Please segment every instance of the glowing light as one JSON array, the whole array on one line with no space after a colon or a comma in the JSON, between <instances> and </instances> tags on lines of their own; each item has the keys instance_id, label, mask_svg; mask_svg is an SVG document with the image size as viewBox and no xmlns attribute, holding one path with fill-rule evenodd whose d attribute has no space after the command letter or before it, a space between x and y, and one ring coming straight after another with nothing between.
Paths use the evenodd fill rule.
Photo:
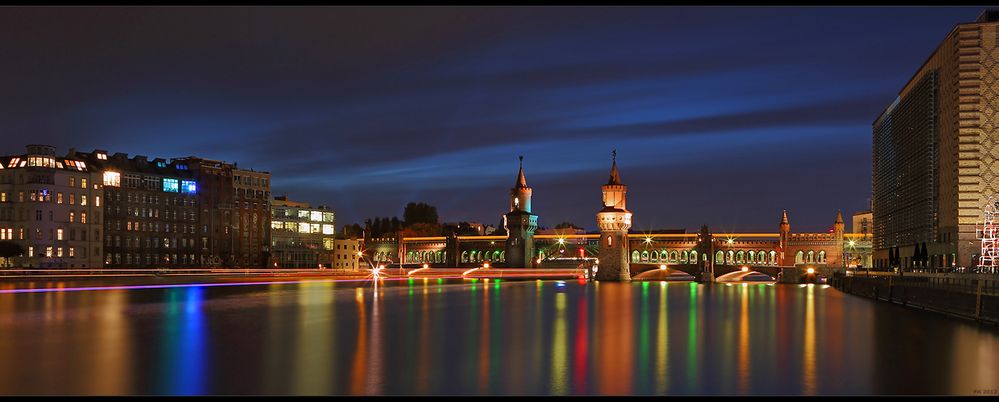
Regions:
<instances>
[{"instance_id":1,"label":"glowing light","mask_svg":"<svg viewBox=\"0 0 999 402\"><path fill-rule=\"evenodd\" d=\"M668 267L664 264L661 264L659 267L660 270L666 270L667 268Z\"/></svg>"},{"instance_id":2,"label":"glowing light","mask_svg":"<svg viewBox=\"0 0 999 402\"><path fill-rule=\"evenodd\" d=\"M429 265L425 263L426 264L423 264L422 268L425 269L429 268Z\"/></svg>"},{"instance_id":3,"label":"glowing light","mask_svg":"<svg viewBox=\"0 0 999 402\"><path fill-rule=\"evenodd\" d=\"M645 239L645 243L650 243L652 242L652 238L650 237L646 237Z\"/></svg>"},{"instance_id":4,"label":"glowing light","mask_svg":"<svg viewBox=\"0 0 999 402\"><path fill-rule=\"evenodd\" d=\"M560 238L557 240L558 244L563 245L565 244L565 239L561 238Z\"/></svg>"},{"instance_id":5,"label":"glowing light","mask_svg":"<svg viewBox=\"0 0 999 402\"><path fill-rule=\"evenodd\" d=\"M814 273L814 269L812 268L808 268L806 272L809 274L813 274Z\"/></svg>"},{"instance_id":6,"label":"glowing light","mask_svg":"<svg viewBox=\"0 0 999 402\"><path fill-rule=\"evenodd\" d=\"M475 271L481 269L481 267L476 267L463 272L462 275L463 277L469 274L470 273Z\"/></svg>"},{"instance_id":7,"label":"glowing light","mask_svg":"<svg viewBox=\"0 0 999 402\"><path fill-rule=\"evenodd\" d=\"M856 245L856 242L854 240L850 240L848 243L850 247L851 246L852 247Z\"/></svg>"},{"instance_id":8,"label":"glowing light","mask_svg":"<svg viewBox=\"0 0 999 402\"><path fill-rule=\"evenodd\" d=\"M119 172L107 171L103 173L103 184L106 186L120 187L121 175Z\"/></svg>"},{"instance_id":9,"label":"glowing light","mask_svg":"<svg viewBox=\"0 0 999 402\"><path fill-rule=\"evenodd\" d=\"M750 269L746 266L742 266L744 267L741 267L741 271L746 272Z\"/></svg>"},{"instance_id":10,"label":"glowing light","mask_svg":"<svg viewBox=\"0 0 999 402\"><path fill-rule=\"evenodd\" d=\"M729 238L727 241L727 243L731 245L732 244L734 243L734 239Z\"/></svg>"},{"instance_id":11,"label":"glowing light","mask_svg":"<svg viewBox=\"0 0 999 402\"><path fill-rule=\"evenodd\" d=\"M490 266L491 265L487 262L483 264L483 268L489 268Z\"/></svg>"}]
</instances>

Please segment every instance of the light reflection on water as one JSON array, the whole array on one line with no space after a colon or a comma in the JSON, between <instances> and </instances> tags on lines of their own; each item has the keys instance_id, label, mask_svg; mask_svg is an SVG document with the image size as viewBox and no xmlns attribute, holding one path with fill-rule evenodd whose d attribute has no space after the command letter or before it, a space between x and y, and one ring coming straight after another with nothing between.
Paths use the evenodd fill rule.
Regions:
<instances>
[{"instance_id":1,"label":"light reflection on water","mask_svg":"<svg viewBox=\"0 0 999 402\"><path fill-rule=\"evenodd\" d=\"M415 279L396 287L310 282L240 287L191 287L162 289L0 294L0 394L160 394L443 395L686 394L967 394L995 388L999 372L997 330L954 319L853 297L824 286L760 285L711 286L692 283L578 283L481 281L463 285Z\"/></svg>"}]
</instances>

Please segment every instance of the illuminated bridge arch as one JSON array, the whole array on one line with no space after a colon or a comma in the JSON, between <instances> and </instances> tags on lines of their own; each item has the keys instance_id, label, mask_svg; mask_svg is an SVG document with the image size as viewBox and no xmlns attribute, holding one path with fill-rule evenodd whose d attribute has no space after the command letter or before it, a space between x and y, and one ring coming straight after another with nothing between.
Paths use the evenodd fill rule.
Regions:
<instances>
[{"instance_id":1,"label":"illuminated bridge arch","mask_svg":"<svg viewBox=\"0 0 999 402\"><path fill-rule=\"evenodd\" d=\"M692 251L694 250L690 251L689 260L688 260L690 264L696 264L698 261L698 255L697 251Z\"/></svg>"},{"instance_id":2,"label":"illuminated bridge arch","mask_svg":"<svg viewBox=\"0 0 999 402\"><path fill-rule=\"evenodd\" d=\"M659 260L659 252L657 251L652 251L652 253L650 255L650 261L654 262L658 262Z\"/></svg>"},{"instance_id":3,"label":"illuminated bridge arch","mask_svg":"<svg viewBox=\"0 0 999 402\"><path fill-rule=\"evenodd\" d=\"M799 250L795 255L795 264L800 264L804 263L804 255L803 251Z\"/></svg>"},{"instance_id":4,"label":"illuminated bridge arch","mask_svg":"<svg viewBox=\"0 0 999 402\"><path fill-rule=\"evenodd\" d=\"M715 263L718 264L724 264L724 251L720 250L716 252L715 259Z\"/></svg>"},{"instance_id":5,"label":"illuminated bridge arch","mask_svg":"<svg viewBox=\"0 0 999 402\"><path fill-rule=\"evenodd\" d=\"M640 255L639 251L635 250L632 252L632 256L631 258L633 263L637 263L640 262Z\"/></svg>"}]
</instances>

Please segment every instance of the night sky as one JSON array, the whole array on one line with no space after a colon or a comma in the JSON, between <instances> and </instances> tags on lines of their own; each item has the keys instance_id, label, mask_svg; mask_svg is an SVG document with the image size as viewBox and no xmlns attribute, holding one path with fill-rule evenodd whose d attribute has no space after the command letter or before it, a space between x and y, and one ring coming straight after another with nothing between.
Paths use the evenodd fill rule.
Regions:
<instances>
[{"instance_id":1,"label":"night sky","mask_svg":"<svg viewBox=\"0 0 999 402\"><path fill-rule=\"evenodd\" d=\"M847 217L867 207L871 189L871 123L957 23L973 21L983 8L903 7L620 7L421 7L162 8L0 7L0 154L21 154L28 143L51 144L63 155L70 147L168 158L193 155L239 163L239 167L272 172L272 194L334 208L338 227L375 216L400 216L407 201L436 204L442 220L499 224L523 154L528 183L534 190L533 207L544 227L568 220L592 230L615 148L636 230L712 227L712 231L776 231L782 208L788 211L793 232L829 230L838 209Z\"/></svg>"}]
</instances>

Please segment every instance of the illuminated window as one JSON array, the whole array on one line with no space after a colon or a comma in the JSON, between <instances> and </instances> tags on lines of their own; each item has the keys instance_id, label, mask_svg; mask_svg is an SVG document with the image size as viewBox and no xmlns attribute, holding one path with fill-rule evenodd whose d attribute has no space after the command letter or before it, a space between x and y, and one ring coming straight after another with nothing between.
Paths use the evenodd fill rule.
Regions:
<instances>
[{"instance_id":1,"label":"illuminated window","mask_svg":"<svg viewBox=\"0 0 999 402\"><path fill-rule=\"evenodd\" d=\"M75 179L74 177L70 177L69 180L69 187L75 187Z\"/></svg>"},{"instance_id":2,"label":"illuminated window","mask_svg":"<svg viewBox=\"0 0 999 402\"><path fill-rule=\"evenodd\" d=\"M70 247L69 250L69 257L71 258L75 257L75 249L74 247Z\"/></svg>"},{"instance_id":3,"label":"illuminated window","mask_svg":"<svg viewBox=\"0 0 999 402\"><path fill-rule=\"evenodd\" d=\"M69 222L71 223L75 222L75 212L71 211L69 213Z\"/></svg>"},{"instance_id":4,"label":"illuminated window","mask_svg":"<svg viewBox=\"0 0 999 402\"><path fill-rule=\"evenodd\" d=\"M80 205L82 206L86 206L87 204L87 197L84 193L83 195L81 195Z\"/></svg>"},{"instance_id":5,"label":"illuminated window","mask_svg":"<svg viewBox=\"0 0 999 402\"><path fill-rule=\"evenodd\" d=\"M310 220L317 222L321 222L322 220L322 212L320 211L311 211L311 216Z\"/></svg>"},{"instance_id":6,"label":"illuminated window","mask_svg":"<svg viewBox=\"0 0 999 402\"><path fill-rule=\"evenodd\" d=\"M87 187L87 179L85 178L81 178L81 188L86 189Z\"/></svg>"},{"instance_id":7,"label":"illuminated window","mask_svg":"<svg viewBox=\"0 0 999 402\"><path fill-rule=\"evenodd\" d=\"M52 256L53 247L49 246L45 248L45 256L51 258Z\"/></svg>"},{"instance_id":8,"label":"illuminated window","mask_svg":"<svg viewBox=\"0 0 999 402\"><path fill-rule=\"evenodd\" d=\"M103 153L97 153L96 155L98 160L107 160L107 155Z\"/></svg>"},{"instance_id":9,"label":"illuminated window","mask_svg":"<svg viewBox=\"0 0 999 402\"><path fill-rule=\"evenodd\" d=\"M335 234L334 227L334 225L331 225L325 224L323 225L322 226L322 233L326 235L330 235Z\"/></svg>"},{"instance_id":10,"label":"illuminated window","mask_svg":"<svg viewBox=\"0 0 999 402\"><path fill-rule=\"evenodd\" d=\"M301 218L305 219L309 219L310 215L309 211L304 210L300 210L298 213L298 217Z\"/></svg>"},{"instance_id":11,"label":"illuminated window","mask_svg":"<svg viewBox=\"0 0 999 402\"><path fill-rule=\"evenodd\" d=\"M95 196L95 205L96 207L100 207L101 205L100 200L100 196Z\"/></svg>"},{"instance_id":12,"label":"illuminated window","mask_svg":"<svg viewBox=\"0 0 999 402\"><path fill-rule=\"evenodd\" d=\"M192 194L196 193L197 189L195 181L189 181L185 180L183 181L182 182L181 189L183 193Z\"/></svg>"},{"instance_id":13,"label":"illuminated window","mask_svg":"<svg viewBox=\"0 0 999 402\"><path fill-rule=\"evenodd\" d=\"M63 229L57 229L57 240L63 240Z\"/></svg>"},{"instance_id":14,"label":"illuminated window","mask_svg":"<svg viewBox=\"0 0 999 402\"><path fill-rule=\"evenodd\" d=\"M86 212L81 212L80 217L80 223L87 223L87 217Z\"/></svg>"},{"instance_id":15,"label":"illuminated window","mask_svg":"<svg viewBox=\"0 0 999 402\"><path fill-rule=\"evenodd\" d=\"M179 192L179 183L177 179L167 178L163 178L163 192L172 192L176 193Z\"/></svg>"},{"instance_id":16,"label":"illuminated window","mask_svg":"<svg viewBox=\"0 0 999 402\"><path fill-rule=\"evenodd\" d=\"M307 223L302 222L304 223L299 223L298 228L299 233L309 233L310 225Z\"/></svg>"},{"instance_id":17,"label":"illuminated window","mask_svg":"<svg viewBox=\"0 0 999 402\"><path fill-rule=\"evenodd\" d=\"M1 194L0 192L0 202L7 202L7 196L6 192L2 192Z\"/></svg>"},{"instance_id":18,"label":"illuminated window","mask_svg":"<svg viewBox=\"0 0 999 402\"><path fill-rule=\"evenodd\" d=\"M316 234L321 232L321 225L319 224L311 224L310 227L310 233Z\"/></svg>"},{"instance_id":19,"label":"illuminated window","mask_svg":"<svg viewBox=\"0 0 999 402\"><path fill-rule=\"evenodd\" d=\"M57 204L62 204L63 202L63 195L60 191L58 194L57 192Z\"/></svg>"},{"instance_id":20,"label":"illuminated window","mask_svg":"<svg viewBox=\"0 0 999 402\"><path fill-rule=\"evenodd\" d=\"M75 205L75 194L71 193L69 195L69 204L71 205Z\"/></svg>"},{"instance_id":21,"label":"illuminated window","mask_svg":"<svg viewBox=\"0 0 999 402\"><path fill-rule=\"evenodd\" d=\"M63 249L62 247L58 247L57 250L57 257L61 258L62 256L63 258Z\"/></svg>"},{"instance_id":22,"label":"illuminated window","mask_svg":"<svg viewBox=\"0 0 999 402\"><path fill-rule=\"evenodd\" d=\"M121 174L118 172L114 172L108 171L103 173L103 182L105 186L120 187L121 183Z\"/></svg>"}]
</instances>

